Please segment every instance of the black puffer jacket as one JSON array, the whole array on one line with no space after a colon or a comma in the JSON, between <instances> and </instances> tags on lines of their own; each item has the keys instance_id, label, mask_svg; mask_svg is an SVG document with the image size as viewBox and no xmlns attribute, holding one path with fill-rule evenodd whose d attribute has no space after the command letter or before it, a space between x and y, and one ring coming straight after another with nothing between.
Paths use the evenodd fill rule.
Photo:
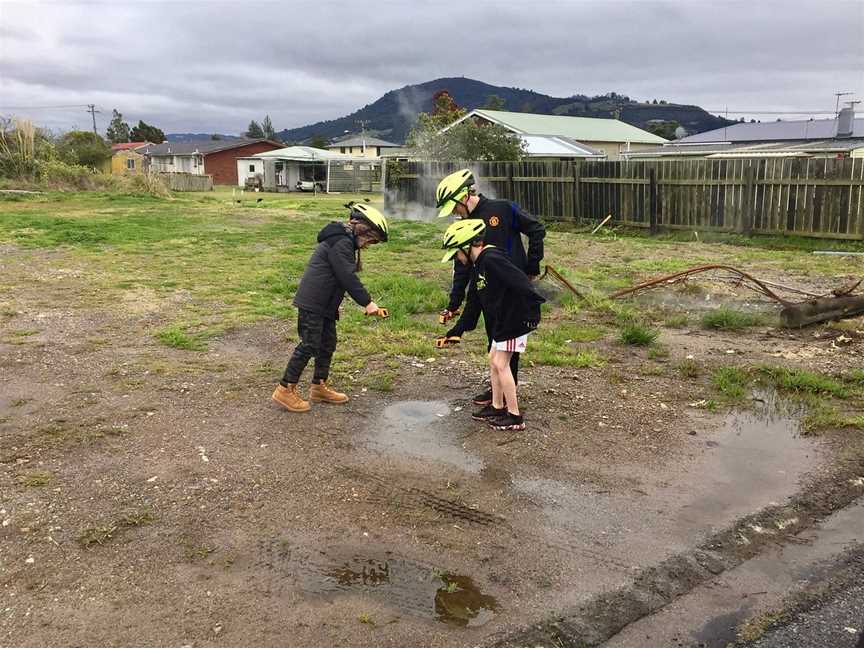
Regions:
<instances>
[{"instance_id":1,"label":"black puffer jacket","mask_svg":"<svg viewBox=\"0 0 864 648\"><path fill-rule=\"evenodd\" d=\"M493 327L491 334L494 341L504 341L516 338L537 329L541 318L541 305L546 300L537 293L527 275L512 262L504 252L494 247L487 247L480 254L477 260L470 268L472 277L469 286L469 295L466 305L465 316L477 318L481 309L485 316L489 317Z\"/></svg>"},{"instance_id":2,"label":"black puffer jacket","mask_svg":"<svg viewBox=\"0 0 864 648\"><path fill-rule=\"evenodd\" d=\"M347 290L353 300L363 307L367 306L372 300L367 290L357 276L357 253L356 238L348 225L338 222L331 222L320 231L317 238L319 244L313 253L302 277L293 301L297 308L304 309L328 318L337 319L339 307Z\"/></svg>"}]
</instances>

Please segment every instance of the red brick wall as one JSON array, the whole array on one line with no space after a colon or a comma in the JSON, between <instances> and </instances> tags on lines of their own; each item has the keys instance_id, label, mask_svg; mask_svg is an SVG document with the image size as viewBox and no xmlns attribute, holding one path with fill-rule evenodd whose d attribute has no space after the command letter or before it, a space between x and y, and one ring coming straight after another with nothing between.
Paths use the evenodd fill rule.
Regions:
<instances>
[{"instance_id":1,"label":"red brick wall","mask_svg":"<svg viewBox=\"0 0 864 648\"><path fill-rule=\"evenodd\" d=\"M249 157L255 154L267 151L275 150L283 147L265 142L257 142L250 144L204 155L204 173L212 175L214 185L237 185L238 181L236 158Z\"/></svg>"}]
</instances>

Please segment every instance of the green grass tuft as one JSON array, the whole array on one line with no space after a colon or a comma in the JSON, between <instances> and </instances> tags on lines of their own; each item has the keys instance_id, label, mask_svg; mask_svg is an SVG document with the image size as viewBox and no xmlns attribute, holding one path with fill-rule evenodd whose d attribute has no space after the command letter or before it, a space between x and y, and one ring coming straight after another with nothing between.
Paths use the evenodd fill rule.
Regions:
<instances>
[{"instance_id":1,"label":"green grass tuft","mask_svg":"<svg viewBox=\"0 0 864 648\"><path fill-rule=\"evenodd\" d=\"M739 367L731 366L717 368L712 375L712 383L715 387L727 401L737 401L742 400L745 396L750 383L750 379L746 371Z\"/></svg>"},{"instance_id":2,"label":"green grass tuft","mask_svg":"<svg viewBox=\"0 0 864 648\"><path fill-rule=\"evenodd\" d=\"M626 324L621 330L620 335L620 341L628 345L643 346L648 346L654 343L659 335L659 331L650 328L638 323Z\"/></svg>"},{"instance_id":3,"label":"green grass tuft","mask_svg":"<svg viewBox=\"0 0 864 648\"><path fill-rule=\"evenodd\" d=\"M780 390L804 394L827 395L843 399L849 397L850 393L848 388L840 382L828 376L812 371L800 369L791 369L783 367L761 367L760 371L761 375L768 378L772 384Z\"/></svg>"},{"instance_id":4,"label":"green grass tuft","mask_svg":"<svg viewBox=\"0 0 864 648\"><path fill-rule=\"evenodd\" d=\"M194 351L201 351L206 348L199 336L187 334L179 325L173 325L162 329L156 333L156 338L165 345L172 348Z\"/></svg>"},{"instance_id":5,"label":"green grass tuft","mask_svg":"<svg viewBox=\"0 0 864 648\"><path fill-rule=\"evenodd\" d=\"M704 314L702 318L702 326L707 329L724 330L740 330L745 328L762 324L764 320L761 316L753 314L741 312L724 306L715 310Z\"/></svg>"}]
</instances>

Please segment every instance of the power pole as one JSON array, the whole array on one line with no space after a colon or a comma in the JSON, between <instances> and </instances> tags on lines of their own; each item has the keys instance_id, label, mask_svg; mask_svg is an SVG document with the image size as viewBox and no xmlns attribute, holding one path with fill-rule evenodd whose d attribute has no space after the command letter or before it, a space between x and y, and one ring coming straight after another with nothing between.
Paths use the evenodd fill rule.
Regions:
<instances>
[{"instance_id":1,"label":"power pole","mask_svg":"<svg viewBox=\"0 0 864 648\"><path fill-rule=\"evenodd\" d=\"M364 156L366 152L365 127L370 123L370 120L358 120L355 122L361 126L361 135L362 149Z\"/></svg>"},{"instance_id":2,"label":"power pole","mask_svg":"<svg viewBox=\"0 0 864 648\"><path fill-rule=\"evenodd\" d=\"M87 104L88 109L87 112L90 112L92 118L93 130L94 134L98 135L95 118L95 113L101 113L101 111L95 109L95 104Z\"/></svg>"},{"instance_id":3,"label":"power pole","mask_svg":"<svg viewBox=\"0 0 864 648\"><path fill-rule=\"evenodd\" d=\"M839 105L840 97L842 96L851 95L855 93L847 90L846 92L838 92L834 93L836 98L835 107L835 117L839 116Z\"/></svg>"}]
</instances>

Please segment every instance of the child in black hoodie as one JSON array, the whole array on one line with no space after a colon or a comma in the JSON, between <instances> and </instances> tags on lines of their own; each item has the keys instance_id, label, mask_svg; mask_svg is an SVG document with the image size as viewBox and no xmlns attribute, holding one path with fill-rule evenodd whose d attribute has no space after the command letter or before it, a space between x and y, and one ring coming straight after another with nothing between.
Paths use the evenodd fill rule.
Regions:
<instances>
[{"instance_id":1,"label":"child in black hoodie","mask_svg":"<svg viewBox=\"0 0 864 648\"><path fill-rule=\"evenodd\" d=\"M445 234L444 248L448 250L442 261L447 262L455 256L459 262L471 268L465 316L477 317L479 311L493 323L489 360L493 402L473 414L473 418L487 422L497 430L525 430L525 424L518 405L515 381L510 366L512 354L525 352L529 333L539 325L541 315L540 306L545 301L534 289L526 274L515 265L502 250L485 243L486 224L481 219L466 219L452 224Z\"/></svg>"},{"instance_id":2,"label":"child in black hoodie","mask_svg":"<svg viewBox=\"0 0 864 648\"><path fill-rule=\"evenodd\" d=\"M347 290L353 300L363 307L367 315L378 315L379 309L357 276L359 265L359 250L388 239L388 225L386 219L376 209L362 204L352 204L348 223L331 222L320 231L317 238L318 244L302 277L293 301L298 310L298 332L300 340L287 366L283 377L272 396L273 400L292 412L304 412L310 410L310 404L297 393L297 383L310 358L315 357L315 366L309 400L339 404L348 402L348 396L330 389L327 384L332 356L336 347L336 322L340 305Z\"/></svg>"}]
</instances>

